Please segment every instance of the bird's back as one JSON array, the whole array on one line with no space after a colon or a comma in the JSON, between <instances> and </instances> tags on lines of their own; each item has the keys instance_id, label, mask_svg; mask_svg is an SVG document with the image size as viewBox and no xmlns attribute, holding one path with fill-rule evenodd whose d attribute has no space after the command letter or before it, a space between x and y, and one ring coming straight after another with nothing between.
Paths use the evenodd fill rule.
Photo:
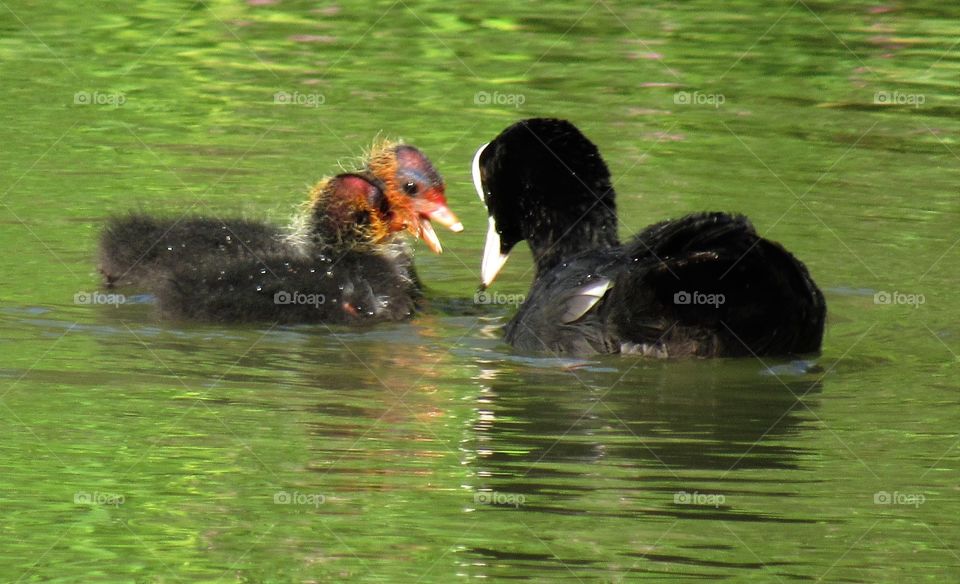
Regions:
<instances>
[{"instance_id":1,"label":"bird's back","mask_svg":"<svg viewBox=\"0 0 960 584\"><path fill-rule=\"evenodd\" d=\"M804 266L780 245L759 236L746 218L722 213L702 213L662 222L648 227L622 248L586 251L568 258L536 280L521 310L506 328L506 340L520 349L579 354L594 353L636 352L658 357L773 355L814 352L820 348L825 316L825 301Z\"/></svg>"}]
</instances>

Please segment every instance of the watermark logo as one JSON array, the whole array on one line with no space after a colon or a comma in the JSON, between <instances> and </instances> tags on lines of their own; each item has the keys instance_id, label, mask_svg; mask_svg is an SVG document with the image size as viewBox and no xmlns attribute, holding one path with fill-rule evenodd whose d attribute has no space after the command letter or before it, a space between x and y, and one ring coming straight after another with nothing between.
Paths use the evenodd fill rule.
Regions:
<instances>
[{"instance_id":1,"label":"watermark logo","mask_svg":"<svg viewBox=\"0 0 960 584\"><path fill-rule=\"evenodd\" d=\"M73 304L82 305L111 305L115 307L126 302L126 298L124 294L93 292L80 291L73 295Z\"/></svg>"},{"instance_id":2,"label":"watermark logo","mask_svg":"<svg viewBox=\"0 0 960 584\"><path fill-rule=\"evenodd\" d=\"M321 93L302 93L298 91L291 92L279 91L273 94L273 103L280 105L296 105L312 107L318 107L325 104L326 100L325 95Z\"/></svg>"},{"instance_id":3,"label":"watermark logo","mask_svg":"<svg viewBox=\"0 0 960 584\"><path fill-rule=\"evenodd\" d=\"M679 105L713 106L714 108L718 108L724 104L726 100L724 94L716 93L702 93L698 91L691 92L683 91L674 93L673 98L674 104Z\"/></svg>"},{"instance_id":4,"label":"watermark logo","mask_svg":"<svg viewBox=\"0 0 960 584\"><path fill-rule=\"evenodd\" d=\"M82 505L108 505L118 507L126 501L124 495L109 493L101 493L96 491L92 492L79 491L74 493L73 499L75 504Z\"/></svg>"},{"instance_id":5,"label":"watermark logo","mask_svg":"<svg viewBox=\"0 0 960 584\"><path fill-rule=\"evenodd\" d=\"M713 494L694 492L679 491L674 494L674 504L681 505L712 506L717 508L725 503L725 496L721 494Z\"/></svg>"},{"instance_id":6,"label":"watermark logo","mask_svg":"<svg viewBox=\"0 0 960 584\"><path fill-rule=\"evenodd\" d=\"M903 305L912 306L917 310L921 304L925 304L925 296L922 294L910 294L897 291L890 292L888 291L879 291L874 294L874 303L878 305Z\"/></svg>"},{"instance_id":7,"label":"watermark logo","mask_svg":"<svg viewBox=\"0 0 960 584\"><path fill-rule=\"evenodd\" d=\"M878 491L873 495L874 504L881 505L908 505L916 508L925 503L926 498L922 493L902 493L895 491L891 493L886 491Z\"/></svg>"},{"instance_id":8,"label":"watermark logo","mask_svg":"<svg viewBox=\"0 0 960 584\"><path fill-rule=\"evenodd\" d=\"M524 104L526 99L524 94L512 93L501 93L497 91L492 92L480 91L474 94L474 104L479 105L488 105L511 106L518 108Z\"/></svg>"},{"instance_id":9,"label":"watermark logo","mask_svg":"<svg viewBox=\"0 0 960 584\"><path fill-rule=\"evenodd\" d=\"M879 105L904 105L911 106L918 108L925 103L925 94L910 94L897 91L877 91L874 95L874 104Z\"/></svg>"},{"instance_id":10,"label":"watermark logo","mask_svg":"<svg viewBox=\"0 0 960 584\"><path fill-rule=\"evenodd\" d=\"M274 303L277 305L311 305L317 308L324 304L326 300L325 295L313 293L302 293L298 291L289 292L281 290L274 294Z\"/></svg>"},{"instance_id":11,"label":"watermark logo","mask_svg":"<svg viewBox=\"0 0 960 584\"><path fill-rule=\"evenodd\" d=\"M475 292L474 297L474 303L477 304L515 305L519 305L523 303L526 295L520 294L505 294L497 292L493 292L485 290Z\"/></svg>"},{"instance_id":12,"label":"watermark logo","mask_svg":"<svg viewBox=\"0 0 960 584\"><path fill-rule=\"evenodd\" d=\"M518 507L524 504L526 499L524 495L518 494L504 493L493 491L483 491L474 493L474 503L478 505L506 505Z\"/></svg>"},{"instance_id":13,"label":"watermark logo","mask_svg":"<svg viewBox=\"0 0 960 584\"><path fill-rule=\"evenodd\" d=\"M674 294L674 304L679 305L711 305L716 308L725 303L725 295L718 293L704 293L696 291L691 292L685 291L679 291Z\"/></svg>"},{"instance_id":14,"label":"watermark logo","mask_svg":"<svg viewBox=\"0 0 960 584\"><path fill-rule=\"evenodd\" d=\"M273 494L274 504L285 505L308 505L316 508L325 503L325 495L314 493L302 493L295 491L291 492L285 491L279 491Z\"/></svg>"},{"instance_id":15,"label":"watermark logo","mask_svg":"<svg viewBox=\"0 0 960 584\"><path fill-rule=\"evenodd\" d=\"M125 104L126 98L122 92L79 91L74 93L73 103L76 105L90 105L119 107Z\"/></svg>"}]
</instances>

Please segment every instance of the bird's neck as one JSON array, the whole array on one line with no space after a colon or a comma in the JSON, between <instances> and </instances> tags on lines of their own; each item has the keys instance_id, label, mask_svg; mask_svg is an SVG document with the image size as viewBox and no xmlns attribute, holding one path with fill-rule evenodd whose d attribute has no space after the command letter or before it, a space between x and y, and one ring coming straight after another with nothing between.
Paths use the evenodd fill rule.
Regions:
<instances>
[{"instance_id":1,"label":"bird's neck","mask_svg":"<svg viewBox=\"0 0 960 584\"><path fill-rule=\"evenodd\" d=\"M590 250L598 250L619 247L620 243L617 233L617 220L615 208L600 203L585 214L572 218L568 217L566 221L552 221L538 229L533 229L526 237L533 255L537 270L538 277L573 255Z\"/></svg>"}]
</instances>

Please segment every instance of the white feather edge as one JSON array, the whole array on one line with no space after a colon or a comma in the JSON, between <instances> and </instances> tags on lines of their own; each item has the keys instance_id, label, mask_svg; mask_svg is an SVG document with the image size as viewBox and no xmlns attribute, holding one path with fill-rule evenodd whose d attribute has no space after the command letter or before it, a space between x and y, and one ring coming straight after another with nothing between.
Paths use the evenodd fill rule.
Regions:
<instances>
[{"instance_id":1,"label":"white feather edge","mask_svg":"<svg viewBox=\"0 0 960 584\"><path fill-rule=\"evenodd\" d=\"M489 144L488 142L478 148L473 158L472 165L472 177L474 186L478 196L483 204L486 206L482 179L480 169L480 157Z\"/></svg>"},{"instance_id":2,"label":"white feather edge","mask_svg":"<svg viewBox=\"0 0 960 584\"><path fill-rule=\"evenodd\" d=\"M559 319L564 325L575 321L581 318L594 307L613 286L613 281L608 278L602 277L594 280L578 289L574 290L570 297L565 300L564 307L564 312Z\"/></svg>"}]
</instances>

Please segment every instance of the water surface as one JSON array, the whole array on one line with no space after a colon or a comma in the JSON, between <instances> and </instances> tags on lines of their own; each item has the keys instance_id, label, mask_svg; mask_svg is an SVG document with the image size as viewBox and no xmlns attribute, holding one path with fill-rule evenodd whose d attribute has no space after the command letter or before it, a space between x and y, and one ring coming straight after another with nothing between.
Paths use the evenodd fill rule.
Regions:
<instances>
[{"instance_id":1,"label":"water surface","mask_svg":"<svg viewBox=\"0 0 960 584\"><path fill-rule=\"evenodd\" d=\"M947 582L960 576L957 277L960 162L958 10L943 3L814 2L542 3L236 1L100 3L6 1L0 4L0 214L4 277L0 282L0 511L0 580L17 582L271 582L540 581L544 582L729 581ZM568 360L516 354L498 340L514 306L473 304L485 219L471 188L468 164L476 147L516 120L533 114L571 118L600 146L615 176L623 236L657 220L699 210L737 210L804 260L826 294L831 314L822 355L807 362L740 360L661 362L626 357ZM468 230L443 236L447 253L436 258L418 246L417 264L433 299L430 311L410 323L360 330L299 327L189 325L156 320L149 298L131 295L120 307L77 303L75 294L102 291L95 269L95 240L106 216L131 209L286 219L313 182L360 154L377 134L410 140L428 152L447 179L449 199ZM525 293L531 277L529 253L515 253L494 289L507 296Z\"/></svg>"}]
</instances>

